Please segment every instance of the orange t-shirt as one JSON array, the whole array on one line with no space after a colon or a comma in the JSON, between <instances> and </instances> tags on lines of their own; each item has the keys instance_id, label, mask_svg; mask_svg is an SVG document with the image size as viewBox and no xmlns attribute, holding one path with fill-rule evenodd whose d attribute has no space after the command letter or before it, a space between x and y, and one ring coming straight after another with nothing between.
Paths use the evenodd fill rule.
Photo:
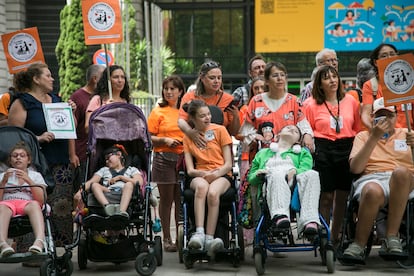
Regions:
<instances>
[{"instance_id":1,"label":"orange t-shirt","mask_svg":"<svg viewBox=\"0 0 414 276\"><path fill-rule=\"evenodd\" d=\"M401 128L396 128L394 134L387 139L380 139L369 157L363 175L378 172L393 171L398 166L402 166L407 167L410 171L414 173L414 166L412 160L411 148L405 143L407 129ZM354 140L353 147L350 154L349 159L350 160L356 156L356 155L366 143L370 134L368 131L363 131L358 133Z\"/></svg>"},{"instance_id":2,"label":"orange t-shirt","mask_svg":"<svg viewBox=\"0 0 414 276\"><path fill-rule=\"evenodd\" d=\"M174 139L182 142L184 137L184 133L179 129L178 124L178 109L167 106L163 107L157 106L151 112L148 118L148 131L153 135L160 137L165 137ZM179 154L183 153L183 147L182 145L172 148L165 145L160 146L154 146L154 152L173 152Z\"/></svg>"},{"instance_id":3,"label":"orange t-shirt","mask_svg":"<svg viewBox=\"0 0 414 276\"><path fill-rule=\"evenodd\" d=\"M10 94L8 93L4 93L6 94L3 94L0 100L0 114L2 114L6 116L8 116L8 111L10 103Z\"/></svg>"},{"instance_id":4,"label":"orange t-shirt","mask_svg":"<svg viewBox=\"0 0 414 276\"><path fill-rule=\"evenodd\" d=\"M198 148L195 144L189 137L185 136L183 141L184 147L184 152L189 153L195 158L195 168L199 170L209 171L214 170L224 165L225 162L222 150L223 146L230 145L232 144L232 139L224 126L219 125L211 123L205 132L205 136L207 143L206 148L202 149Z\"/></svg>"},{"instance_id":5,"label":"orange t-shirt","mask_svg":"<svg viewBox=\"0 0 414 276\"><path fill-rule=\"evenodd\" d=\"M293 124L295 125L306 118L301 108L298 103L296 96L289 93L287 93L286 97L282 105L276 111L272 112L263 99L263 96L267 93L263 93L255 96L250 100L247 111L245 116L242 120L247 122L254 126L255 129L258 130L260 125L265 122L272 122L274 126L273 129L274 133L278 133L284 126Z\"/></svg>"},{"instance_id":6,"label":"orange t-shirt","mask_svg":"<svg viewBox=\"0 0 414 276\"><path fill-rule=\"evenodd\" d=\"M233 119L231 112L228 112L224 111L227 106L232 102L233 98L231 95L222 91L209 98L205 98L200 96L196 96L195 91L192 91L185 93L181 101L181 105L179 111L179 118L188 121L188 114L182 108L184 104L189 102L194 99L203 100L207 105L211 105L219 107L223 112L224 121L223 124L226 127L228 127L230 123Z\"/></svg>"},{"instance_id":7,"label":"orange t-shirt","mask_svg":"<svg viewBox=\"0 0 414 276\"><path fill-rule=\"evenodd\" d=\"M328 108L323 104L318 105L314 98L308 98L306 103L305 110L306 117L308 120L314 132L314 137L328 139L334 141L338 139L351 138L355 136L360 130L360 125L361 123L359 111L359 104L351 95L345 94L345 96L339 103L339 113L340 133L336 133L336 122L334 121L332 116L329 112L329 110L336 116L338 113L338 105L334 106L329 103L327 103Z\"/></svg>"},{"instance_id":8,"label":"orange t-shirt","mask_svg":"<svg viewBox=\"0 0 414 276\"><path fill-rule=\"evenodd\" d=\"M362 91L363 91L362 98L362 104L364 105L369 104L373 105L374 99L372 85L371 81L366 81L363 86ZM407 123L404 108L404 104L398 104L400 105L396 105L397 111L397 121L395 127L398 128L407 128ZM408 110L408 114L410 122L410 125L413 126L413 112L412 103L408 103L410 104L406 104ZM377 94L375 99L377 99L383 97L382 87L379 84L378 87Z\"/></svg>"}]
</instances>

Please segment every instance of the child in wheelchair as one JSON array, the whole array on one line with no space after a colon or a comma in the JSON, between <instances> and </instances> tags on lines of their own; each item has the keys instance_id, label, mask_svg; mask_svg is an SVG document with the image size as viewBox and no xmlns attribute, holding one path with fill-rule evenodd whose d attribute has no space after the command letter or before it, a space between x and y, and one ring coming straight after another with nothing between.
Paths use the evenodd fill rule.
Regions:
<instances>
[{"instance_id":1,"label":"child in wheelchair","mask_svg":"<svg viewBox=\"0 0 414 276\"><path fill-rule=\"evenodd\" d=\"M47 186L41 174L29 168L31 161L31 151L24 142L18 142L12 149L9 156L8 161L10 168L0 175L1 182L0 183L0 213L0 258L7 257L15 253L14 249L6 242L8 235L8 229L11 218L18 215L28 215L35 236L35 240L33 244L28 250L33 254L38 254L42 253L44 249L45 231L44 219L42 211L42 207L46 200L44 190Z\"/></svg>"},{"instance_id":2,"label":"child in wheelchair","mask_svg":"<svg viewBox=\"0 0 414 276\"><path fill-rule=\"evenodd\" d=\"M126 212L133 193L134 188L137 183L142 186L144 182L141 172L135 167L131 166L125 167L126 153L125 148L121 145L117 145L117 144L107 149L104 153L106 166L103 167L96 172L95 173L90 180L85 183L85 188L87 192L92 192L98 202L102 205L107 216L120 215L129 218L129 214ZM115 193L120 192L121 196L120 204L109 204L109 201L104 194L109 192Z\"/></svg>"},{"instance_id":3,"label":"child in wheelchair","mask_svg":"<svg viewBox=\"0 0 414 276\"><path fill-rule=\"evenodd\" d=\"M195 191L194 208L196 230L190 239L188 244L188 248L201 250L206 249L209 256L214 256L216 252L224 248L224 244L222 238L214 238L219 212L220 196L230 188L232 179L231 175L232 165L232 157L231 150L232 140L225 127L211 123L211 116L209 107L202 100L193 100L189 105L185 107L190 119L190 123L198 132L203 134L207 144L201 148L196 145L189 137L185 136L183 142L184 146L185 162L188 176L191 178L190 187ZM206 211L206 203L207 201L208 212L206 220L206 229L204 226Z\"/></svg>"},{"instance_id":4,"label":"child in wheelchair","mask_svg":"<svg viewBox=\"0 0 414 276\"><path fill-rule=\"evenodd\" d=\"M281 129L277 136L277 143L272 143L269 148L264 148L257 153L253 161L248 178L249 184L258 186L259 190L258 194L265 193L268 207L272 221L272 228L278 231L282 231L290 229L290 209L293 185L295 178L297 183L300 202L300 216L298 222L298 233L303 233L303 235L310 237L318 234L318 226L320 223L318 211L320 188L319 176L317 172L312 169L313 162L310 152L306 149L300 146L301 136L301 132L297 126L293 125L287 125ZM265 176L267 180L266 190L262 191L262 184L264 180Z\"/></svg>"},{"instance_id":5,"label":"child in wheelchair","mask_svg":"<svg viewBox=\"0 0 414 276\"><path fill-rule=\"evenodd\" d=\"M352 150L349 158L351 171L362 176L354 182L354 191L353 198L357 199L359 204L355 234L354 240L345 250L341 259L346 263L355 264L365 264L366 246L373 227L374 222L380 209L388 204L388 214L386 236L379 254L386 259L403 259L407 257L399 235L400 226L409 197L414 198L414 171L412 151L414 144L414 133L402 128L394 128L397 120L396 108L392 106L384 107L384 98L379 98L373 102L373 125L371 131L362 131L355 138Z\"/></svg>"}]
</instances>

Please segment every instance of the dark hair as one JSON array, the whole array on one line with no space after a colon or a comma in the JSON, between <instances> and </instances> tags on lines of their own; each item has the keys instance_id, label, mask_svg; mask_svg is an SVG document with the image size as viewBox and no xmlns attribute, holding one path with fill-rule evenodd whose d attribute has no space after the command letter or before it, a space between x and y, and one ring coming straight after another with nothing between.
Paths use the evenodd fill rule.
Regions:
<instances>
[{"instance_id":1,"label":"dark hair","mask_svg":"<svg viewBox=\"0 0 414 276\"><path fill-rule=\"evenodd\" d=\"M332 66L328 65L325 65L320 67L316 74L313 87L312 90L312 96L315 100L317 104L321 104L326 100L326 96L324 91L323 91L321 86L322 80L324 77L328 76L329 73L332 73L338 77L338 86L337 93L336 91L338 101L340 101L345 95L342 88L342 82L340 77L336 69Z\"/></svg>"},{"instance_id":2,"label":"dark hair","mask_svg":"<svg viewBox=\"0 0 414 276\"><path fill-rule=\"evenodd\" d=\"M43 73L43 69L47 69L48 67L46 64L42 63L34 63L29 66L26 71L21 71L15 74L14 79L14 87L15 87L17 91L23 91L32 90L34 83L33 84L33 79L34 77L38 77Z\"/></svg>"},{"instance_id":3,"label":"dark hair","mask_svg":"<svg viewBox=\"0 0 414 276\"><path fill-rule=\"evenodd\" d=\"M211 60L211 61L206 62L204 63L200 66L199 75L195 82L196 87L195 92L196 95L199 96L205 94L205 89L203 84L201 80L201 77L205 76L210 70L215 69L217 68L221 70L221 65L217 62ZM220 88L223 89L223 87ZM223 85L222 83L221 86Z\"/></svg>"},{"instance_id":4,"label":"dark hair","mask_svg":"<svg viewBox=\"0 0 414 276\"><path fill-rule=\"evenodd\" d=\"M177 102L176 107L179 108L181 104L181 100L184 95L185 91L185 86L183 81L180 76L176 75L172 75L170 76L165 78L162 83L162 89L171 82L172 83L174 87L178 88L178 90L182 91L180 96L178 98ZM162 94L162 99L159 105L161 107L169 106L168 105L167 99L166 101L163 91Z\"/></svg>"},{"instance_id":5,"label":"dark hair","mask_svg":"<svg viewBox=\"0 0 414 276\"><path fill-rule=\"evenodd\" d=\"M369 55L371 65L375 68L376 72L377 72L378 69L375 63L375 62L379 57L379 52L380 52L382 48L387 46L391 48L397 53L399 53L398 52L397 48L393 45L388 43L381 43L370 53L370 57Z\"/></svg>"},{"instance_id":6,"label":"dark hair","mask_svg":"<svg viewBox=\"0 0 414 276\"><path fill-rule=\"evenodd\" d=\"M183 105L183 110L186 111L189 117L194 119L196 116L198 110L202 107L208 107L208 106L204 101L195 99Z\"/></svg>"},{"instance_id":7,"label":"dark hair","mask_svg":"<svg viewBox=\"0 0 414 276\"><path fill-rule=\"evenodd\" d=\"M109 96L108 80L108 76L107 72L108 68L105 68L100 79L99 80L95 89L95 95L99 95L101 99L102 100L107 97ZM111 65L109 68L110 77L114 71L119 69L123 71L125 75L125 84L120 94L120 97L124 99L129 103L130 101L130 91L127 77L125 73L125 71L122 66L116 65Z\"/></svg>"},{"instance_id":8,"label":"dark hair","mask_svg":"<svg viewBox=\"0 0 414 276\"><path fill-rule=\"evenodd\" d=\"M123 145L118 144L114 144L114 145L108 148L104 151L104 156L106 157L107 154L111 153L115 153L120 152L121 154L121 162L124 166L126 158L126 157L128 154Z\"/></svg>"},{"instance_id":9,"label":"dark hair","mask_svg":"<svg viewBox=\"0 0 414 276\"><path fill-rule=\"evenodd\" d=\"M281 63L276 61L271 61L266 64L264 75L265 79L265 80L269 80L271 72L271 69L274 67L282 71L287 75L287 70L284 64Z\"/></svg>"},{"instance_id":10,"label":"dark hair","mask_svg":"<svg viewBox=\"0 0 414 276\"><path fill-rule=\"evenodd\" d=\"M248 68L250 72L253 69L251 68L254 61L257 60L263 60L264 62L264 57L261 55L256 55L254 56L250 59L248 63Z\"/></svg>"},{"instance_id":11,"label":"dark hair","mask_svg":"<svg viewBox=\"0 0 414 276\"><path fill-rule=\"evenodd\" d=\"M31 150L26 144L24 141L20 141L15 144L15 145L10 151L10 153L7 160L7 163L10 167L11 165L11 154L16 150L21 149L25 151L27 155L29 160L31 161L32 157Z\"/></svg>"},{"instance_id":12,"label":"dark hair","mask_svg":"<svg viewBox=\"0 0 414 276\"><path fill-rule=\"evenodd\" d=\"M271 127L272 129L274 128L274 124L272 122L266 121L267 122L263 122L261 125L260 123L257 133L263 135L262 129L265 127ZM272 131L273 133L273 130Z\"/></svg>"},{"instance_id":13,"label":"dark hair","mask_svg":"<svg viewBox=\"0 0 414 276\"><path fill-rule=\"evenodd\" d=\"M265 82L265 81L264 77L260 76L256 76L258 77L254 77L251 81L250 86L249 96L247 104L249 103L251 99L254 95L253 88L254 83L258 82L256 81L261 81Z\"/></svg>"}]
</instances>

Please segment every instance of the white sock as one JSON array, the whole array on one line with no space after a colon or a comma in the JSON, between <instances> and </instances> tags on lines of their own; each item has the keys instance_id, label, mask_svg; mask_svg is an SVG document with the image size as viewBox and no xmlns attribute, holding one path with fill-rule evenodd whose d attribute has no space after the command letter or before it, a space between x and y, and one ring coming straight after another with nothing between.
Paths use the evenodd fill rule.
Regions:
<instances>
[{"instance_id":1,"label":"white sock","mask_svg":"<svg viewBox=\"0 0 414 276\"><path fill-rule=\"evenodd\" d=\"M210 235L207 234L205 237L206 241L213 240L214 238L214 236Z\"/></svg>"},{"instance_id":2,"label":"white sock","mask_svg":"<svg viewBox=\"0 0 414 276\"><path fill-rule=\"evenodd\" d=\"M196 233L199 233L204 235L204 227L196 227Z\"/></svg>"}]
</instances>

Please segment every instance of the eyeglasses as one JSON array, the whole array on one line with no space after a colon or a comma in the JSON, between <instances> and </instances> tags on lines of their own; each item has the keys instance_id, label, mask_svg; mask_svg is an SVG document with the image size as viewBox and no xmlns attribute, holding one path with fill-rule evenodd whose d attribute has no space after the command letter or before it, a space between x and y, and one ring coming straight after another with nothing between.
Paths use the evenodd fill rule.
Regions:
<instances>
[{"instance_id":1,"label":"eyeglasses","mask_svg":"<svg viewBox=\"0 0 414 276\"><path fill-rule=\"evenodd\" d=\"M111 156L116 154L116 152L111 152L105 155L105 160L108 160Z\"/></svg>"},{"instance_id":2,"label":"eyeglasses","mask_svg":"<svg viewBox=\"0 0 414 276\"><path fill-rule=\"evenodd\" d=\"M23 153L15 153L10 156L13 158L18 158L19 157L24 158L28 156L26 153L22 152Z\"/></svg>"},{"instance_id":3,"label":"eyeglasses","mask_svg":"<svg viewBox=\"0 0 414 276\"><path fill-rule=\"evenodd\" d=\"M333 58L331 59L326 59L320 62L321 64L325 64L327 63L331 64L335 63L339 63L339 59L337 58Z\"/></svg>"}]
</instances>

